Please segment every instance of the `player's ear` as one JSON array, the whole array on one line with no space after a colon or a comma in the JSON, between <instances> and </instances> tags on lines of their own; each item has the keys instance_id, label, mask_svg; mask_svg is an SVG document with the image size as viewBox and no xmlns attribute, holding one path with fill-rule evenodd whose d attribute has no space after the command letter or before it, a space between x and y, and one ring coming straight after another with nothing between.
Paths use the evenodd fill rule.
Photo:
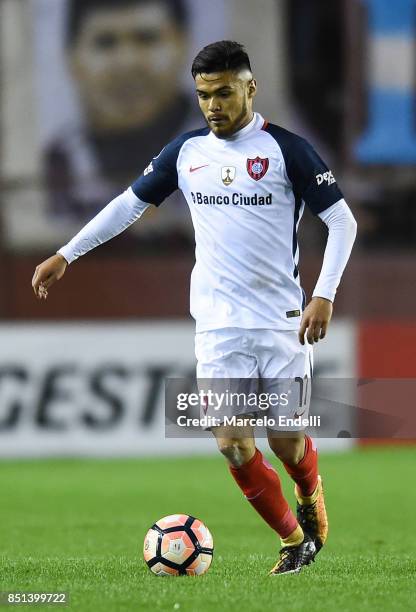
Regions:
<instances>
[{"instance_id":1,"label":"player's ear","mask_svg":"<svg viewBox=\"0 0 416 612\"><path fill-rule=\"evenodd\" d=\"M248 87L249 97L252 98L256 95L257 89L257 84L255 79L252 79L249 83Z\"/></svg>"}]
</instances>

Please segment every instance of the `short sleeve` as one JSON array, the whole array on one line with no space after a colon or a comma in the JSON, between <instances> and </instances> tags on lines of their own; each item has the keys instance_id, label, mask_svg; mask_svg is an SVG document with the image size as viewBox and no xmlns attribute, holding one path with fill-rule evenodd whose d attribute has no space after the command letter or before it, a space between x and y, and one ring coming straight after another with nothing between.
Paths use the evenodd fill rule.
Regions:
<instances>
[{"instance_id":1,"label":"short sleeve","mask_svg":"<svg viewBox=\"0 0 416 612\"><path fill-rule=\"evenodd\" d=\"M139 178L133 183L131 187L135 195L144 202L158 206L171 194L178 188L177 164L177 160L183 141L178 138L165 146L159 154L152 160Z\"/></svg>"},{"instance_id":2,"label":"short sleeve","mask_svg":"<svg viewBox=\"0 0 416 612\"><path fill-rule=\"evenodd\" d=\"M316 215L333 205L344 197L336 182L334 174L307 141L301 137L279 126L268 124L265 130L276 140L283 154L287 175L291 183L295 197L302 199L311 210Z\"/></svg>"},{"instance_id":3,"label":"short sleeve","mask_svg":"<svg viewBox=\"0 0 416 612\"><path fill-rule=\"evenodd\" d=\"M335 176L311 145L305 140L296 136L292 146L292 152L288 155L287 166L287 173L293 187L294 192L300 196L311 210L316 215L325 210L344 197L337 184Z\"/></svg>"},{"instance_id":4,"label":"short sleeve","mask_svg":"<svg viewBox=\"0 0 416 612\"><path fill-rule=\"evenodd\" d=\"M181 150L185 142L191 138L209 134L209 128L205 128L194 130L181 135L164 147L160 153L152 160L142 174L131 186L134 193L142 202L158 206L170 195L178 189L178 180L177 161Z\"/></svg>"}]
</instances>

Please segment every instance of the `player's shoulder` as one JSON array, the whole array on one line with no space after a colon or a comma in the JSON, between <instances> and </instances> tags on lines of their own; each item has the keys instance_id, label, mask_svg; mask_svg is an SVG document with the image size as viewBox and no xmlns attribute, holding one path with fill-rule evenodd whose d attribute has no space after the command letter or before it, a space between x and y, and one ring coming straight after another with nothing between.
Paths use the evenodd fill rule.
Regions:
<instances>
[{"instance_id":1,"label":"player's shoulder","mask_svg":"<svg viewBox=\"0 0 416 612\"><path fill-rule=\"evenodd\" d=\"M178 136L172 141L167 146L173 149L179 150L186 142L195 138L207 136L211 130L207 127L195 129L186 132Z\"/></svg>"},{"instance_id":2,"label":"player's shoulder","mask_svg":"<svg viewBox=\"0 0 416 612\"><path fill-rule=\"evenodd\" d=\"M181 140L182 142L186 142L187 140L201 136L207 136L210 132L210 128L206 126L200 128L194 129L185 133L184 133L178 137L178 140Z\"/></svg>"},{"instance_id":3,"label":"player's shoulder","mask_svg":"<svg viewBox=\"0 0 416 612\"><path fill-rule=\"evenodd\" d=\"M195 138L206 136L208 135L210 131L208 127L202 127L204 128L194 129L181 134L176 137L166 145L162 150L154 159L155 161L159 158L161 162L170 160L172 161L176 161L182 148L183 148L184 144Z\"/></svg>"},{"instance_id":4,"label":"player's shoulder","mask_svg":"<svg viewBox=\"0 0 416 612\"><path fill-rule=\"evenodd\" d=\"M277 143L281 149L284 157L289 157L293 155L312 148L310 143L305 138L278 125L271 123L267 123L262 129L271 136Z\"/></svg>"}]
</instances>

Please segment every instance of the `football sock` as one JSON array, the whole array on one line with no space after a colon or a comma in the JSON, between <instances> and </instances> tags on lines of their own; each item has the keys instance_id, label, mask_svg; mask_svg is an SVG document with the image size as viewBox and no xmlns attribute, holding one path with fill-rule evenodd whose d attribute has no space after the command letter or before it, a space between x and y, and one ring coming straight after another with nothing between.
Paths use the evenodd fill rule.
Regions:
<instances>
[{"instance_id":1,"label":"football sock","mask_svg":"<svg viewBox=\"0 0 416 612\"><path fill-rule=\"evenodd\" d=\"M303 537L303 533L283 494L279 477L277 473L274 469L264 458L261 452L257 448L255 454L250 461L240 467L230 466L230 472L247 499L254 508L270 526L273 529L279 534L281 538L290 538L298 527L302 533L302 542Z\"/></svg>"},{"instance_id":2,"label":"football sock","mask_svg":"<svg viewBox=\"0 0 416 612\"><path fill-rule=\"evenodd\" d=\"M281 538L281 541L282 547L292 546L296 546L302 543L304 539L304 534L302 529L299 524L294 531L287 537L285 538Z\"/></svg>"},{"instance_id":3,"label":"football sock","mask_svg":"<svg viewBox=\"0 0 416 612\"><path fill-rule=\"evenodd\" d=\"M319 489L318 485L317 485L314 491L310 496L306 496L302 495L297 487L296 493L297 501L302 505L310 505L316 502L317 499L319 495Z\"/></svg>"},{"instance_id":4,"label":"football sock","mask_svg":"<svg viewBox=\"0 0 416 612\"><path fill-rule=\"evenodd\" d=\"M285 463L283 465L288 473L298 486L299 492L302 497L308 497L313 495L316 490L318 482L318 469L317 450L312 440L309 436L305 435L305 447L304 456L298 464L293 466Z\"/></svg>"}]
</instances>

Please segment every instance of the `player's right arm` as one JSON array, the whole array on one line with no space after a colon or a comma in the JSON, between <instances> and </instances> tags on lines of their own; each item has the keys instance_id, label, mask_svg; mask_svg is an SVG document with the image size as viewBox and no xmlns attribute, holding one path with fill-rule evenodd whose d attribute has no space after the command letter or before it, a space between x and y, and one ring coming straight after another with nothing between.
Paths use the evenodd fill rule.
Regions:
<instances>
[{"instance_id":1,"label":"player's right arm","mask_svg":"<svg viewBox=\"0 0 416 612\"><path fill-rule=\"evenodd\" d=\"M40 299L46 299L48 295L48 288L58 280L60 280L64 274L68 265L67 261L61 254L57 253L46 260L36 267L32 280L32 287L37 298Z\"/></svg>"},{"instance_id":2,"label":"player's right arm","mask_svg":"<svg viewBox=\"0 0 416 612\"><path fill-rule=\"evenodd\" d=\"M86 253L121 233L135 221L140 218L151 203L158 205L178 187L176 164L179 141L177 139L164 148L158 156L154 158L141 176L126 191L115 198L102 210L69 242L54 255L46 260L36 267L32 282L33 291L38 299L47 299L48 290L54 283L62 278L68 265Z\"/></svg>"}]
</instances>

